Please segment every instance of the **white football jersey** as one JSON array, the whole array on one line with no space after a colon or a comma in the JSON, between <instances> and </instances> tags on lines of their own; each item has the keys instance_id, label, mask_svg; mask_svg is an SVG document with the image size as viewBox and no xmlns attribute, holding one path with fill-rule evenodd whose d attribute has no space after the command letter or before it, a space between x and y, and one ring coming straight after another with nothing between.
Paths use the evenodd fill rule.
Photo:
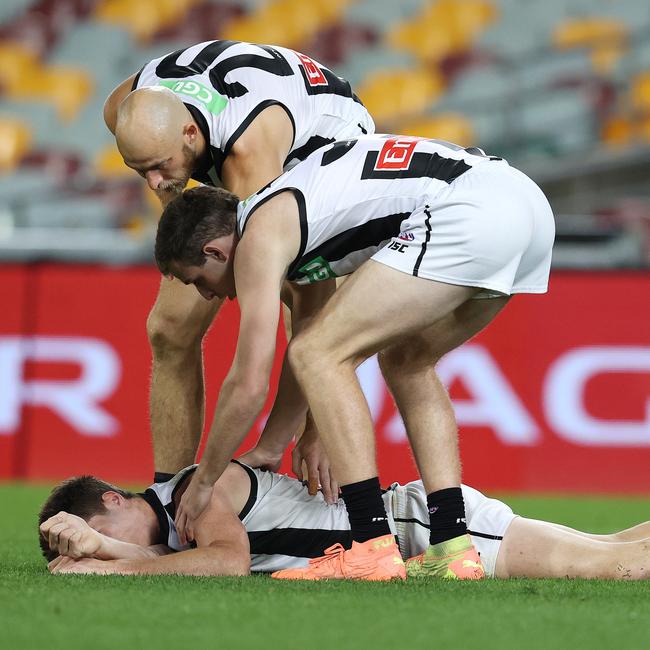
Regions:
<instances>
[{"instance_id":1,"label":"white football jersey","mask_svg":"<svg viewBox=\"0 0 650 650\"><path fill-rule=\"evenodd\" d=\"M218 40L203 42L150 61L137 74L132 89L154 86L165 86L178 95L188 108L210 146L211 164L192 176L201 183L216 184L221 177L221 167L232 146L259 113L269 106L278 105L286 111L294 127L294 138L290 153L285 162L285 169L305 158L316 149L336 140L374 131L374 122L347 82L310 57L286 48L235 41Z\"/></svg>"},{"instance_id":2,"label":"white football jersey","mask_svg":"<svg viewBox=\"0 0 650 650\"><path fill-rule=\"evenodd\" d=\"M251 571L264 572L305 565L309 558L321 556L324 550L337 542L349 547L351 543L350 526L345 506L342 500L333 505L328 505L320 493L315 496L309 495L307 487L296 479L283 475L251 468L238 462L247 472L251 482L250 495L239 516L248 534L250 545ZM152 485L141 495L149 504L157 515L160 528L160 536L158 541L177 551L189 549L191 545L181 545L174 524L175 510L174 499L176 491L194 471L198 465L194 465L182 470L169 481ZM393 528L391 497L392 492L386 491L384 499L391 526Z\"/></svg>"},{"instance_id":3,"label":"white football jersey","mask_svg":"<svg viewBox=\"0 0 650 650\"><path fill-rule=\"evenodd\" d=\"M297 200L302 234L300 250L288 271L287 279L299 285L350 274L392 238L400 235L400 226L415 209L427 202L435 213L435 196L461 175L475 166L502 159L488 156L478 148L465 149L452 143L402 136L374 134L337 142L322 148L238 205L237 224L238 236L243 236L247 221L259 206L282 191L292 191Z\"/></svg>"},{"instance_id":4,"label":"white football jersey","mask_svg":"<svg viewBox=\"0 0 650 650\"><path fill-rule=\"evenodd\" d=\"M326 503L321 493L311 497L306 486L296 479L283 475L252 468L233 460L247 472L250 482L250 493L239 517L247 532L250 544L251 572L271 572L283 569L306 566L310 558L320 557L327 548L338 543L349 549L352 540L347 512L342 498L332 505ZM423 551L429 543L428 510L426 492L420 480L401 485L395 483L382 493L391 532L396 535L402 556L406 559ZM514 515L507 505L485 496L473 488L462 485L469 533L490 575L494 575L499 545ZM158 541L177 551L189 549L191 545L180 545L174 523L175 512L174 497L177 490L194 471L197 464L182 470L168 482L153 485L141 495L149 504L157 515L160 527L160 536Z\"/></svg>"}]
</instances>

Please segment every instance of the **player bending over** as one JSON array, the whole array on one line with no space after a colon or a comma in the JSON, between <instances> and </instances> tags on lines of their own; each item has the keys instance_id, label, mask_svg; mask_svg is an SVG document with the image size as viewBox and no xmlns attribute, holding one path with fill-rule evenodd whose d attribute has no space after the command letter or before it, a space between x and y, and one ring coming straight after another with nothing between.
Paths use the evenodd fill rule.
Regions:
<instances>
[{"instance_id":1,"label":"player bending over","mask_svg":"<svg viewBox=\"0 0 650 650\"><path fill-rule=\"evenodd\" d=\"M176 522L181 538L192 539L194 522L208 501L214 484L245 437L266 400L276 345L280 291L285 282L303 288L306 296L324 281L350 274L341 287L291 340L287 356L316 422L349 514L353 540L360 543L339 559L323 558L320 569L330 566L334 578L340 561L352 567L389 555L399 561L400 553L391 536L376 467L373 424L354 369L374 352L399 409L427 495L430 543L421 566L433 576L452 570L459 579L479 579L484 573L467 531L457 448L457 429L451 402L434 369L439 359L487 327L514 294L546 292L555 228L549 203L533 181L501 159L441 141L391 135L369 135L334 143L317 151L236 207L228 193L207 187L187 191L167 205L158 227L155 258L161 271L197 288L206 299L238 296L241 315L235 359L221 389L215 416L198 470L177 509ZM404 570L396 561L393 575L405 577Z\"/></svg>"},{"instance_id":2,"label":"player bending over","mask_svg":"<svg viewBox=\"0 0 650 650\"><path fill-rule=\"evenodd\" d=\"M328 505L321 494L311 496L301 482L288 476L250 468L233 460L213 488L210 502L195 525L195 546L181 545L174 523L175 509L197 466L186 467L167 483L154 484L141 494L132 494L90 476L69 479L55 488L44 505L39 516L41 546L52 573L235 575L310 567L304 578L321 580L318 556L336 557L353 544L344 501ZM492 499L467 486L461 486L466 506L468 529L489 577L645 579L650 575L650 521L612 535L591 535L556 524L516 516L505 503ZM426 493L420 481L404 485L394 484L382 494L392 533L396 535L403 559L421 554L429 544ZM407 562L408 577L419 577L421 563ZM367 565L376 580L382 578L372 565ZM383 575L389 579L394 573L388 569Z\"/></svg>"}]
</instances>

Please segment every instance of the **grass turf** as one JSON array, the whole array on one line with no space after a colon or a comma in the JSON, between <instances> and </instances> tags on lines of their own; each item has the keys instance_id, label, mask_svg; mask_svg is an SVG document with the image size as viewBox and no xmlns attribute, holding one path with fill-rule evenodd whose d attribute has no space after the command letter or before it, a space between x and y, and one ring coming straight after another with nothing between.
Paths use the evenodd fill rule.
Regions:
<instances>
[{"instance_id":1,"label":"grass turf","mask_svg":"<svg viewBox=\"0 0 650 650\"><path fill-rule=\"evenodd\" d=\"M82 576L49 576L38 550L35 528L36 511L49 490L43 487L0 484L0 507L4 518L0 530L0 645L6 649L38 648L95 649L136 648L285 648L324 649L509 648L650 648L650 583L567 580L491 580L478 583L418 582L395 584L339 583L284 583L261 576L237 579L225 578ZM603 533L650 519L649 500L635 499L519 497L506 499L518 513Z\"/></svg>"}]
</instances>

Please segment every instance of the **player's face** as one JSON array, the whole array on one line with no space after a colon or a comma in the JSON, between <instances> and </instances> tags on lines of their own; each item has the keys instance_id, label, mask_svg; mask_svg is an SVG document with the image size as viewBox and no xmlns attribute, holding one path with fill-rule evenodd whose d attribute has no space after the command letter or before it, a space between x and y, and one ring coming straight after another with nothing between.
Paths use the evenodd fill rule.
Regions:
<instances>
[{"instance_id":1,"label":"player's face","mask_svg":"<svg viewBox=\"0 0 650 650\"><path fill-rule=\"evenodd\" d=\"M114 539L143 546L147 546L151 544L148 531L142 524L141 518L136 511L125 508L119 508L114 510L110 510L105 514L95 515L88 520L89 526L98 532Z\"/></svg>"},{"instance_id":2,"label":"player's face","mask_svg":"<svg viewBox=\"0 0 650 650\"><path fill-rule=\"evenodd\" d=\"M172 271L174 276L187 285L193 284L202 297L208 300L215 298L227 298L231 300L236 297L236 293L232 262L231 258L223 261L211 256L206 256L206 262L201 266L191 266L176 264L172 264Z\"/></svg>"},{"instance_id":3,"label":"player's face","mask_svg":"<svg viewBox=\"0 0 650 650\"><path fill-rule=\"evenodd\" d=\"M132 161L125 158L125 163L136 171L145 179L152 190L181 192L187 184L196 165L196 155L191 147L182 141L180 146L162 148L158 151L153 152L144 160Z\"/></svg>"}]
</instances>

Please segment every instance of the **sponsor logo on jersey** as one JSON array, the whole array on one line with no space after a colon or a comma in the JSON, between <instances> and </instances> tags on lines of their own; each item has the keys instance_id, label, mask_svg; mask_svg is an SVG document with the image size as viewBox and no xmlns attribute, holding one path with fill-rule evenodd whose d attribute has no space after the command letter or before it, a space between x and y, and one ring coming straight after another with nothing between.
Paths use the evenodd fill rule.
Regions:
<instances>
[{"instance_id":1,"label":"sponsor logo on jersey","mask_svg":"<svg viewBox=\"0 0 650 650\"><path fill-rule=\"evenodd\" d=\"M175 93L192 97L202 103L208 111L216 115L222 112L228 104L228 99L218 93L214 90L196 81L180 80L163 80L158 83L170 89Z\"/></svg>"},{"instance_id":2,"label":"sponsor logo on jersey","mask_svg":"<svg viewBox=\"0 0 650 650\"><path fill-rule=\"evenodd\" d=\"M330 267L328 262L321 255L301 267L297 270L305 275L310 283L321 281L328 279L337 277Z\"/></svg>"},{"instance_id":3,"label":"sponsor logo on jersey","mask_svg":"<svg viewBox=\"0 0 650 650\"><path fill-rule=\"evenodd\" d=\"M399 137L386 140L380 152L374 167L375 170L408 170L415 147L420 138Z\"/></svg>"},{"instance_id":4,"label":"sponsor logo on jersey","mask_svg":"<svg viewBox=\"0 0 650 650\"><path fill-rule=\"evenodd\" d=\"M407 241L414 241L415 237L413 233L411 232L401 232L398 237L400 240Z\"/></svg>"},{"instance_id":5,"label":"sponsor logo on jersey","mask_svg":"<svg viewBox=\"0 0 650 650\"><path fill-rule=\"evenodd\" d=\"M297 55L304 67L309 85L313 87L318 86L325 86L329 84L319 65L309 57L301 53L296 52Z\"/></svg>"}]
</instances>

